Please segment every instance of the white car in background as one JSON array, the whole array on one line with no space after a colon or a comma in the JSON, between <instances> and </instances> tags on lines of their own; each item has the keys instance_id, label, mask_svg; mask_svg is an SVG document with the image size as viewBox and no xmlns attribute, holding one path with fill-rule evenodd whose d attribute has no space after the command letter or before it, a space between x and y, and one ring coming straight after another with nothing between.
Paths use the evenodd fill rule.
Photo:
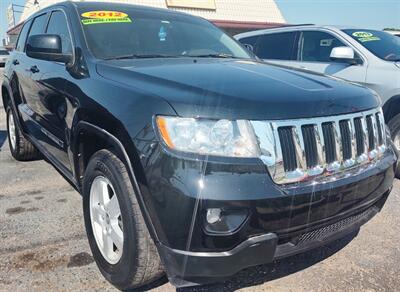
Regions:
<instances>
[{"instance_id":1,"label":"white car in background","mask_svg":"<svg viewBox=\"0 0 400 292\"><path fill-rule=\"evenodd\" d=\"M349 81L358 83L371 89L378 93L382 101L386 122L390 129L393 140L398 150L400 150L400 38L383 31L355 28L331 26L301 25L248 32L234 36L261 59L273 63L311 71L337 77ZM396 176L400 178L400 166Z\"/></svg>"},{"instance_id":2,"label":"white car in background","mask_svg":"<svg viewBox=\"0 0 400 292\"><path fill-rule=\"evenodd\" d=\"M0 48L0 67L4 67L6 62L8 59L9 53L6 49L2 48Z\"/></svg>"}]
</instances>

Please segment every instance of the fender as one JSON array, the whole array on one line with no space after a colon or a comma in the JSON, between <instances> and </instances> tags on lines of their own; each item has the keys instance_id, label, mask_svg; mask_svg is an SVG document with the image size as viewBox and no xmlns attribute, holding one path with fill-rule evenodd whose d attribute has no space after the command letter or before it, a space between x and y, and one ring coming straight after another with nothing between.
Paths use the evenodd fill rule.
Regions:
<instances>
[{"instance_id":1,"label":"fender","mask_svg":"<svg viewBox=\"0 0 400 292\"><path fill-rule=\"evenodd\" d=\"M149 230L150 234L155 242L158 243L160 242L151 219L149 212L145 205L143 198L142 193L140 188L132 166L131 160L123 145L120 140L113 135L107 131L95 125L85 121L80 121L76 127L76 133L81 133L82 130L92 133L98 136L106 141L110 144L114 146L118 156L122 161L128 169L128 174L132 184L137 199L147 226ZM74 144L74 149L76 149L74 156L75 173L79 175L79 168L81 165L80 158L77 150L79 150L79 139L75 139Z\"/></svg>"}]
</instances>

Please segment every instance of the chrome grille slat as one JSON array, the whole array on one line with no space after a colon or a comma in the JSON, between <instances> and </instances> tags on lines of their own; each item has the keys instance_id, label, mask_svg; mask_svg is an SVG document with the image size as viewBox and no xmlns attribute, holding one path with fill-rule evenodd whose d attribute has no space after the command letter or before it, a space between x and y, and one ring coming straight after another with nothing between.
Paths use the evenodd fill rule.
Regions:
<instances>
[{"instance_id":1,"label":"chrome grille slat","mask_svg":"<svg viewBox=\"0 0 400 292\"><path fill-rule=\"evenodd\" d=\"M340 129L339 120L335 121L334 121L335 139L336 157L337 161L340 165L344 162L343 155L342 138Z\"/></svg>"},{"instance_id":2,"label":"chrome grille slat","mask_svg":"<svg viewBox=\"0 0 400 292\"><path fill-rule=\"evenodd\" d=\"M367 125L366 118L367 117L363 116L361 117L361 121L363 132L365 146L364 144L364 154L366 162L368 160L369 144L369 137Z\"/></svg>"},{"instance_id":3,"label":"chrome grille slat","mask_svg":"<svg viewBox=\"0 0 400 292\"><path fill-rule=\"evenodd\" d=\"M356 120L352 119L348 122L350 122L350 130L351 136L352 154L352 159L355 161L357 157L357 135L355 125L355 121Z\"/></svg>"},{"instance_id":4,"label":"chrome grille slat","mask_svg":"<svg viewBox=\"0 0 400 292\"><path fill-rule=\"evenodd\" d=\"M299 169L305 169L306 167L305 147L304 139L301 127L297 126L292 128L295 144L297 156L297 165Z\"/></svg>"},{"instance_id":5,"label":"chrome grille slat","mask_svg":"<svg viewBox=\"0 0 400 292\"><path fill-rule=\"evenodd\" d=\"M309 178L321 176L328 176L338 172L344 172L359 165L370 163L382 156L383 152L387 149L384 117L381 108L359 113L328 117L278 121L256 121L252 122L256 134L259 140L262 154L261 158L267 166L272 177L276 183L281 184L296 182ZM267 137L273 136L275 141L268 141Z\"/></svg>"},{"instance_id":6,"label":"chrome grille slat","mask_svg":"<svg viewBox=\"0 0 400 292\"><path fill-rule=\"evenodd\" d=\"M373 159L377 158L378 154L377 145L378 144L377 137L377 131L375 115L373 114L371 114L367 116L367 126L369 138L369 158L372 159Z\"/></svg>"}]
</instances>

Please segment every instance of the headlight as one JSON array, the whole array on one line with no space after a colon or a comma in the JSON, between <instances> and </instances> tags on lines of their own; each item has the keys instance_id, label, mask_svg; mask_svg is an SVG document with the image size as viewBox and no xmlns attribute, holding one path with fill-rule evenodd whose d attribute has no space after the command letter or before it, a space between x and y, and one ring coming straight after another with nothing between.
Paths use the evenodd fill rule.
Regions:
<instances>
[{"instance_id":1,"label":"headlight","mask_svg":"<svg viewBox=\"0 0 400 292\"><path fill-rule=\"evenodd\" d=\"M164 143L170 148L177 151L207 155L229 157L255 158L260 156L260 149L252 127L249 121L243 120L232 121L226 120L213 120L173 117L157 116L156 121L158 131Z\"/></svg>"}]
</instances>

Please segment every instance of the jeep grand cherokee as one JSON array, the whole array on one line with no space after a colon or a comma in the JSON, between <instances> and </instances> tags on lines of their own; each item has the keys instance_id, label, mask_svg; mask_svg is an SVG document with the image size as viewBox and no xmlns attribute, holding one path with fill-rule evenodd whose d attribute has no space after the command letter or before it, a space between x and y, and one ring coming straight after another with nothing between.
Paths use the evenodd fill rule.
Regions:
<instances>
[{"instance_id":1,"label":"jeep grand cherokee","mask_svg":"<svg viewBox=\"0 0 400 292\"><path fill-rule=\"evenodd\" d=\"M87 2L66 2L41 10L26 20L5 72L2 94L7 115L10 150L16 160L31 160L43 156L83 195L83 208L87 234L94 258L104 277L119 289L137 288L152 282L166 274L176 286L200 284L219 281L247 267L265 263L310 249L357 230L381 209L392 187L397 157L385 126L378 96L368 89L325 77L261 63L247 52L242 46L206 20L172 11L136 6Z\"/></svg>"}]
</instances>

